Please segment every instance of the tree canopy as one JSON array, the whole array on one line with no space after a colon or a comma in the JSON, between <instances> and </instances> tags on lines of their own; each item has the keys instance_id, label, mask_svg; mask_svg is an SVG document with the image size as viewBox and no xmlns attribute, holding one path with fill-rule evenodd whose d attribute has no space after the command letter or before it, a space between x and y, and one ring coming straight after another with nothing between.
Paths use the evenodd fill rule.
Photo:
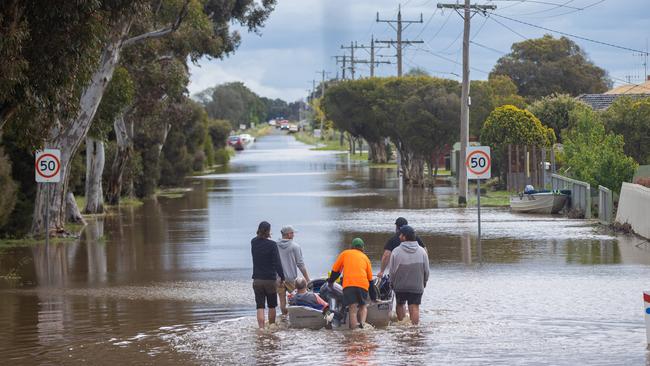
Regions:
<instances>
[{"instance_id":1,"label":"tree canopy","mask_svg":"<svg viewBox=\"0 0 650 366\"><path fill-rule=\"evenodd\" d=\"M563 131L569 127L572 112L576 110L583 110L591 107L567 94L555 94L553 95L544 97L532 103L529 109L535 116L539 118L542 123L552 128L560 143L563 141Z\"/></svg>"},{"instance_id":2,"label":"tree canopy","mask_svg":"<svg viewBox=\"0 0 650 366\"><path fill-rule=\"evenodd\" d=\"M624 137L625 143L624 149L625 153L633 158L640 164L650 164L650 98L638 100L634 100L628 97L622 97L617 99L603 115L603 119L607 130L620 135Z\"/></svg>"},{"instance_id":3,"label":"tree canopy","mask_svg":"<svg viewBox=\"0 0 650 366\"><path fill-rule=\"evenodd\" d=\"M601 93L607 90L611 84L606 72L589 60L584 51L574 42L568 38L564 37L557 39L550 35L546 35L541 38L527 40L512 44L511 53L499 58L490 75L508 75L517 86L520 95L532 100L556 93L567 94L574 96L585 93Z\"/></svg>"}]
</instances>

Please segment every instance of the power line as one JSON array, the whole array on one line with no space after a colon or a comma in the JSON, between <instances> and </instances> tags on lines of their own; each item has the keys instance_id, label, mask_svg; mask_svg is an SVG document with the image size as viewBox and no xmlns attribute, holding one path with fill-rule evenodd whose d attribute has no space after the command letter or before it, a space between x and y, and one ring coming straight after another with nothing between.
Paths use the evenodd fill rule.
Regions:
<instances>
[{"instance_id":1,"label":"power line","mask_svg":"<svg viewBox=\"0 0 650 366\"><path fill-rule=\"evenodd\" d=\"M529 38L516 31L510 27L501 22L494 18L490 18L490 19L508 30L517 35L521 37L526 40L530 39Z\"/></svg>"},{"instance_id":2,"label":"power line","mask_svg":"<svg viewBox=\"0 0 650 366\"><path fill-rule=\"evenodd\" d=\"M480 47L503 55L507 54L507 52L504 52L488 46L482 44L475 41L470 40L470 43L476 45Z\"/></svg>"},{"instance_id":3,"label":"power line","mask_svg":"<svg viewBox=\"0 0 650 366\"><path fill-rule=\"evenodd\" d=\"M489 14L505 19L536 28L563 35L565 36L574 38L590 42L607 46L624 50L646 54L648 54L648 52L635 49L606 42L596 40L581 36L576 35L561 31L555 30L545 27L533 24L523 21L498 14L491 11ZM527 37L518 34L525 38Z\"/></svg>"}]
</instances>

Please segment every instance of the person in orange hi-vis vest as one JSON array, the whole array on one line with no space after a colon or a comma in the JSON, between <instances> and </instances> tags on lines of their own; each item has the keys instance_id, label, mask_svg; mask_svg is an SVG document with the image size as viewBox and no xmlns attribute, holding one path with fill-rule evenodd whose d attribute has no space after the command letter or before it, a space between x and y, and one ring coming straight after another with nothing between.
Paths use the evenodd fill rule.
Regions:
<instances>
[{"instance_id":1,"label":"person in orange hi-vis vest","mask_svg":"<svg viewBox=\"0 0 650 366\"><path fill-rule=\"evenodd\" d=\"M368 290L372 276L372 270L370 261L364 252L364 244L363 240L359 238L355 238L352 242L351 249L346 250L341 253L334 264L328 282L331 287L343 271L343 300L344 306L347 306L349 315L348 324L351 329L359 328L363 328L367 315L367 304L369 300Z\"/></svg>"}]
</instances>

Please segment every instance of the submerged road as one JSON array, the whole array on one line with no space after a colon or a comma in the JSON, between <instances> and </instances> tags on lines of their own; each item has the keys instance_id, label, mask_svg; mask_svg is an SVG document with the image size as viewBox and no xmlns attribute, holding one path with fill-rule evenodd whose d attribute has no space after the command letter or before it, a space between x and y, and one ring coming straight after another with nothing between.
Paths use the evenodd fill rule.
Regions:
<instances>
[{"instance_id":1,"label":"submerged road","mask_svg":"<svg viewBox=\"0 0 650 366\"><path fill-rule=\"evenodd\" d=\"M452 187L439 187L433 192L417 189L406 190L401 208L396 189L395 171L347 161L346 155L311 150L289 136L274 134L263 138L235 157L226 171L189 180L190 191L181 198L162 198L91 221L79 243L53 245L48 252L44 247L0 249L0 359L2 364L294 364L551 364L555 365L598 364L649 364L642 310L642 290L650 287L650 249L631 238L614 237L585 221L555 217L514 215L506 209L484 209L482 253L461 239L464 235L474 239L476 210L449 207L454 198ZM260 220L271 221L274 239L283 224L294 225L311 277L323 276L338 254L356 236L364 239L375 270L396 216L405 216L427 244L432 274L424 295L421 326L392 325L387 328L364 331L289 330L284 325L272 332L257 332L251 281L250 241Z\"/></svg>"}]
</instances>

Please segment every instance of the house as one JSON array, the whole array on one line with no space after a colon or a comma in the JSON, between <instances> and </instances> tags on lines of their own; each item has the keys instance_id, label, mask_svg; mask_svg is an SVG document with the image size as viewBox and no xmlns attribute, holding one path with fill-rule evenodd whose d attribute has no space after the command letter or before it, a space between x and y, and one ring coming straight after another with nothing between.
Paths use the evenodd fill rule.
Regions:
<instances>
[{"instance_id":1,"label":"house","mask_svg":"<svg viewBox=\"0 0 650 366\"><path fill-rule=\"evenodd\" d=\"M645 82L640 84L627 84L620 86L601 94L583 94L577 97L577 99L591 106L594 110L598 110L600 111L608 109L618 97L624 96L636 99L646 98L650 97L650 75Z\"/></svg>"}]
</instances>

